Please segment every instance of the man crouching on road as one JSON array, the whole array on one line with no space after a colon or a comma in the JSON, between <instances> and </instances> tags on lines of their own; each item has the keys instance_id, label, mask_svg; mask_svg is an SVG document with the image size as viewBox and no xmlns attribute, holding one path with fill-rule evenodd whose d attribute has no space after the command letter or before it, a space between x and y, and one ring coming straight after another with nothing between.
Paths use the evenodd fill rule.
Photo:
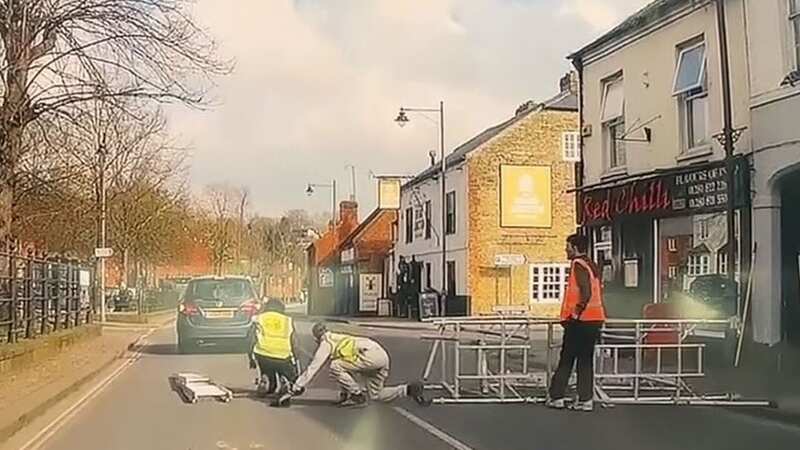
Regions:
<instances>
[{"instance_id":1,"label":"man crouching on road","mask_svg":"<svg viewBox=\"0 0 800 450\"><path fill-rule=\"evenodd\" d=\"M423 385L417 382L406 385L384 386L390 371L390 359L385 349L377 342L372 339L331 332L323 323L315 323L312 329L312 334L318 345L313 359L304 373L299 376L293 387L293 395L300 395L326 362L330 360L330 373L332 378L336 380L343 391L336 405L344 407L358 407L366 405L369 400L387 402L406 396L411 397L420 404L426 404L423 394ZM366 392L355 378L362 378L366 384Z\"/></svg>"},{"instance_id":2,"label":"man crouching on road","mask_svg":"<svg viewBox=\"0 0 800 450\"><path fill-rule=\"evenodd\" d=\"M275 393L279 396L289 391L289 387L297 377L295 350L297 346L293 320L285 314L285 306L280 300L270 299L259 314L253 317L250 335L251 343L249 355L250 369L259 368L258 392L260 397ZM286 402L282 404L277 399L272 406L289 406Z\"/></svg>"}]
</instances>

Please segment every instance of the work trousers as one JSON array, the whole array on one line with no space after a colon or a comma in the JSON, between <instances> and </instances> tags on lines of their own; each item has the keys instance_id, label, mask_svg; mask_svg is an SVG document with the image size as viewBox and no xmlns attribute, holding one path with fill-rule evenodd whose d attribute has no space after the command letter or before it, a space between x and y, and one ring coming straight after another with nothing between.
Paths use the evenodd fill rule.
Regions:
<instances>
[{"instance_id":1,"label":"work trousers","mask_svg":"<svg viewBox=\"0 0 800 450\"><path fill-rule=\"evenodd\" d=\"M286 384L286 382L293 383L297 378L297 373L295 365L292 359L277 359L258 354L254 354L262 377L266 376L269 380L268 393L272 393L276 391L279 386Z\"/></svg>"},{"instance_id":2,"label":"work trousers","mask_svg":"<svg viewBox=\"0 0 800 450\"><path fill-rule=\"evenodd\" d=\"M560 399L564 397L568 382L574 366L577 361L577 388L579 401L593 400L594 376L594 354L595 346L599 338L602 325L594 322L569 321L564 323L564 333L559 363L551 381L549 394L551 399Z\"/></svg>"},{"instance_id":3,"label":"work trousers","mask_svg":"<svg viewBox=\"0 0 800 450\"><path fill-rule=\"evenodd\" d=\"M376 343L372 343L360 349L360 354L353 362L342 359L336 359L331 362L329 371L332 378L338 383L342 390L352 395L362 394L364 389L357 379L363 380L369 400L389 402L407 395L407 385L389 386L384 386L389 375L390 359L385 350Z\"/></svg>"}]
</instances>

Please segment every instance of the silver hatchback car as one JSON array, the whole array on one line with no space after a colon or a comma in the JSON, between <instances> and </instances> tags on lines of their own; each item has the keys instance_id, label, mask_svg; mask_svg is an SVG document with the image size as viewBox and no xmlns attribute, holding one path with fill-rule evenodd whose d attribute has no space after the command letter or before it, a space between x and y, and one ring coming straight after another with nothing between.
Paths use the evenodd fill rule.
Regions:
<instances>
[{"instance_id":1,"label":"silver hatchback car","mask_svg":"<svg viewBox=\"0 0 800 450\"><path fill-rule=\"evenodd\" d=\"M224 277L201 277L190 280L179 304L176 324L179 352L184 353L191 352L199 343L232 342L241 345L244 352L252 317L258 313L262 303L257 294L250 279L245 277L226 276Z\"/></svg>"}]
</instances>

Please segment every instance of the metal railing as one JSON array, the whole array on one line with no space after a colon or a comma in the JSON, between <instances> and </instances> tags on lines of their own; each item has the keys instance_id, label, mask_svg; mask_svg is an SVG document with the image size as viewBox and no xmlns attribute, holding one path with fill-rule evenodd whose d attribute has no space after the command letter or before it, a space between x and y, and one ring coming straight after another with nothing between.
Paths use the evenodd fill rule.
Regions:
<instances>
[{"instance_id":1,"label":"metal railing","mask_svg":"<svg viewBox=\"0 0 800 450\"><path fill-rule=\"evenodd\" d=\"M91 322L91 270L75 260L49 257L24 249L19 249L13 244L6 244L0 250L0 343L14 343L22 339L29 339L48 334L54 331L76 327Z\"/></svg>"},{"instance_id":2,"label":"metal railing","mask_svg":"<svg viewBox=\"0 0 800 450\"><path fill-rule=\"evenodd\" d=\"M560 346L561 324L555 319L506 314L495 316L433 319L438 333L421 337L432 342L423 376L427 388L442 392L432 401L439 404L456 403L540 403L546 400L550 382L558 362L556 357ZM602 337L595 350L595 399L604 405L625 404L654 404L724 406L772 406L771 402L764 400L746 400L733 393L703 393L701 381L704 377L705 344L694 338L707 334L708 330L725 331L736 324L723 320L608 320L603 330ZM442 375L435 382L432 378L437 361Z\"/></svg>"}]
</instances>

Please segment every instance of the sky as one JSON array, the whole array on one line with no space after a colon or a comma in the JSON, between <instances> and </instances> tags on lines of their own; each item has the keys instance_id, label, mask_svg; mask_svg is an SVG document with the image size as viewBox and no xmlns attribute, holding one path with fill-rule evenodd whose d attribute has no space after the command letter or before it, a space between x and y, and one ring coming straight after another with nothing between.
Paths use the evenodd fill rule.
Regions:
<instances>
[{"instance_id":1,"label":"sky","mask_svg":"<svg viewBox=\"0 0 800 450\"><path fill-rule=\"evenodd\" d=\"M195 19L220 43L220 56L235 60L234 73L217 81L213 89L216 106L208 110L169 109L172 132L191 149L191 182L196 193L209 184L225 183L248 188L253 213L277 216L290 209L330 210L331 192L322 188L309 197L305 192L307 183L328 183L335 178L340 201L351 196L350 164L356 168L356 197L362 218L376 206L376 182L370 175L414 175L428 166L428 151L439 149L436 123L414 114L409 125L401 129L394 123L399 107L437 107L440 100L445 102L445 135L448 152L479 132L512 116L517 106L529 100L542 101L558 93L558 79L571 68L565 57L646 4L648 0L198 0L193 10Z\"/></svg>"}]
</instances>

